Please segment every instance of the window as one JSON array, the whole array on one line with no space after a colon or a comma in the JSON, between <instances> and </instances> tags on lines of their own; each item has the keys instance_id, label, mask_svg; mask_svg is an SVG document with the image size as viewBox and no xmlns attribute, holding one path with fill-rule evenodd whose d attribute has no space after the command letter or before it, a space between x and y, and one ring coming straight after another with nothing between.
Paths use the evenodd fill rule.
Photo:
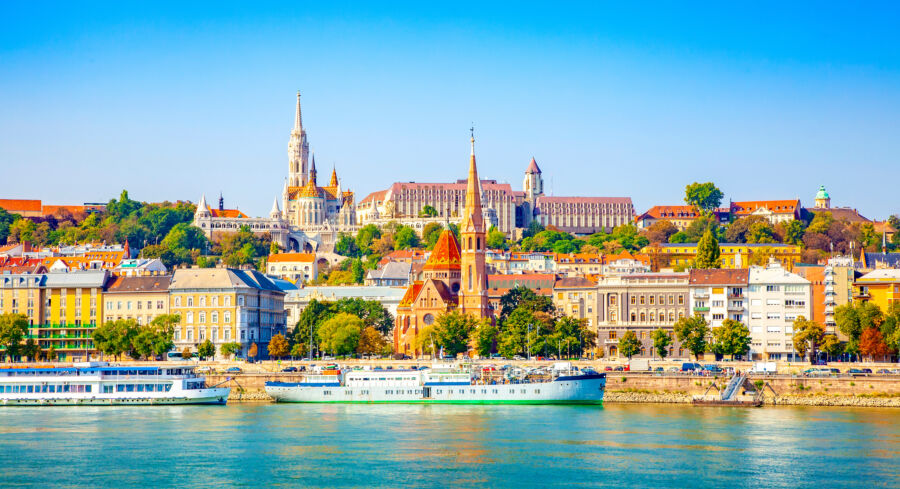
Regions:
<instances>
[{"instance_id":1,"label":"window","mask_svg":"<svg viewBox=\"0 0 900 489\"><path fill-rule=\"evenodd\" d=\"M781 305L781 301L777 299L767 299L766 304L766 305L771 306L777 306Z\"/></svg>"},{"instance_id":2,"label":"window","mask_svg":"<svg viewBox=\"0 0 900 489\"><path fill-rule=\"evenodd\" d=\"M712 300L711 303L712 307L724 307L724 301L720 300Z\"/></svg>"},{"instance_id":3,"label":"window","mask_svg":"<svg viewBox=\"0 0 900 489\"><path fill-rule=\"evenodd\" d=\"M226 311L223 313L224 317L224 322L226 323L230 323L231 321L231 315L230 311Z\"/></svg>"},{"instance_id":4,"label":"window","mask_svg":"<svg viewBox=\"0 0 900 489\"><path fill-rule=\"evenodd\" d=\"M645 304L645 299L644 295L641 295L640 298L640 304L643 305Z\"/></svg>"},{"instance_id":5,"label":"window","mask_svg":"<svg viewBox=\"0 0 900 489\"><path fill-rule=\"evenodd\" d=\"M751 306L761 306L761 300L759 299L751 299Z\"/></svg>"},{"instance_id":6,"label":"window","mask_svg":"<svg viewBox=\"0 0 900 489\"><path fill-rule=\"evenodd\" d=\"M211 322L214 323L218 323L218 313L216 312L212 312L211 315Z\"/></svg>"},{"instance_id":7,"label":"window","mask_svg":"<svg viewBox=\"0 0 900 489\"><path fill-rule=\"evenodd\" d=\"M769 292L775 292L779 291L779 286L777 285L767 285L766 287L766 291Z\"/></svg>"},{"instance_id":8,"label":"window","mask_svg":"<svg viewBox=\"0 0 900 489\"><path fill-rule=\"evenodd\" d=\"M206 300L205 296L201 296L199 299L199 307L205 307L206 305Z\"/></svg>"},{"instance_id":9,"label":"window","mask_svg":"<svg viewBox=\"0 0 900 489\"><path fill-rule=\"evenodd\" d=\"M762 319L762 314L759 312L753 312L755 313L751 313L751 319Z\"/></svg>"},{"instance_id":10,"label":"window","mask_svg":"<svg viewBox=\"0 0 900 489\"><path fill-rule=\"evenodd\" d=\"M193 297L187 297L187 307L193 307Z\"/></svg>"},{"instance_id":11,"label":"window","mask_svg":"<svg viewBox=\"0 0 900 489\"><path fill-rule=\"evenodd\" d=\"M683 294L679 294L678 297L678 305L683 305L684 303L684 299Z\"/></svg>"},{"instance_id":12,"label":"window","mask_svg":"<svg viewBox=\"0 0 900 489\"><path fill-rule=\"evenodd\" d=\"M636 296L631 296L630 301L631 305L636 305Z\"/></svg>"},{"instance_id":13,"label":"window","mask_svg":"<svg viewBox=\"0 0 900 489\"><path fill-rule=\"evenodd\" d=\"M198 316L199 317L199 321L202 325L203 324L206 322L206 316L205 312L200 312Z\"/></svg>"},{"instance_id":14,"label":"window","mask_svg":"<svg viewBox=\"0 0 900 489\"><path fill-rule=\"evenodd\" d=\"M720 313L716 314L712 314L712 319L715 320L723 320L724 318L724 314Z\"/></svg>"},{"instance_id":15,"label":"window","mask_svg":"<svg viewBox=\"0 0 900 489\"><path fill-rule=\"evenodd\" d=\"M181 305L181 298L179 297L175 297L174 302L175 307L180 307Z\"/></svg>"},{"instance_id":16,"label":"window","mask_svg":"<svg viewBox=\"0 0 900 489\"><path fill-rule=\"evenodd\" d=\"M187 324L193 324L193 314L192 312L188 312L186 315L186 320Z\"/></svg>"},{"instance_id":17,"label":"window","mask_svg":"<svg viewBox=\"0 0 900 489\"><path fill-rule=\"evenodd\" d=\"M614 340L617 339L617 331L613 330L609 331L609 338L610 340Z\"/></svg>"},{"instance_id":18,"label":"window","mask_svg":"<svg viewBox=\"0 0 900 489\"><path fill-rule=\"evenodd\" d=\"M655 296L651 295L649 297L649 305L655 305Z\"/></svg>"}]
</instances>

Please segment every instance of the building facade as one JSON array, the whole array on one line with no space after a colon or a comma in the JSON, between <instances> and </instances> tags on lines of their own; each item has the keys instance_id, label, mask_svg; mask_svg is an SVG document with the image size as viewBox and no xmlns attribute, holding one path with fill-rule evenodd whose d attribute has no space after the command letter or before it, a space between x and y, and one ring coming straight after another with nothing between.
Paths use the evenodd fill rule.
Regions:
<instances>
[{"instance_id":1,"label":"building facade","mask_svg":"<svg viewBox=\"0 0 900 489\"><path fill-rule=\"evenodd\" d=\"M281 253L268 255L266 268L268 275L278 277L289 281L296 284L300 284L317 281L319 268L319 261L315 253ZM328 260L323 260L326 264Z\"/></svg>"},{"instance_id":2,"label":"building facade","mask_svg":"<svg viewBox=\"0 0 900 489\"><path fill-rule=\"evenodd\" d=\"M748 324L751 336L750 359L755 360L802 360L795 352L793 346L793 323L798 317L802 316L808 319L812 317L811 302L811 284L809 280L787 271L780 263L775 262L764 266L750 266L748 283L749 319Z\"/></svg>"},{"instance_id":3,"label":"building facade","mask_svg":"<svg viewBox=\"0 0 900 489\"><path fill-rule=\"evenodd\" d=\"M746 268L755 263L765 263L773 258L790 271L794 264L800 261L802 250L801 246L772 243L751 244L747 243L719 243L721 268L732 269ZM655 271L664 268L679 268L686 269L692 267L696 257L698 243L663 243L652 244L642 249L641 253L650 256Z\"/></svg>"},{"instance_id":4,"label":"building facade","mask_svg":"<svg viewBox=\"0 0 900 489\"><path fill-rule=\"evenodd\" d=\"M168 314L169 310L169 287L172 279L172 275L160 275L158 276L124 276L114 277L104 295L104 322L122 319L133 319L140 325L148 325L158 316Z\"/></svg>"},{"instance_id":5,"label":"building facade","mask_svg":"<svg viewBox=\"0 0 900 489\"><path fill-rule=\"evenodd\" d=\"M242 356L246 358L250 346L255 343L258 348L257 358L267 359L267 346L272 335L285 333L285 324L284 292L264 275L256 271L225 268L199 269L176 269L170 287L170 312L180 315L180 321L175 330L174 342L179 350L188 347L195 351L198 345L208 339L215 345L218 358L221 345L225 343L238 342L242 347Z\"/></svg>"},{"instance_id":6,"label":"building facade","mask_svg":"<svg viewBox=\"0 0 900 489\"><path fill-rule=\"evenodd\" d=\"M711 328L720 327L726 318L747 325L749 301L747 294L749 283L749 269L691 269L689 273L690 299L692 316L699 316L704 318Z\"/></svg>"}]
</instances>

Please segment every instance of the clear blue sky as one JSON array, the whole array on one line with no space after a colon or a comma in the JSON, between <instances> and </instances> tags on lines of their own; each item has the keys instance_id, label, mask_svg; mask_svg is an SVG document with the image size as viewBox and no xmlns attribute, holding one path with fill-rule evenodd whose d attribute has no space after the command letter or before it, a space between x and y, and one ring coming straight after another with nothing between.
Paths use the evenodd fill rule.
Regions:
<instances>
[{"instance_id":1,"label":"clear blue sky","mask_svg":"<svg viewBox=\"0 0 900 489\"><path fill-rule=\"evenodd\" d=\"M257 215L266 215L287 171L287 145L297 89L303 91L303 115L322 181L335 163L344 185L362 197L395 181L447 181L466 177L469 125L474 122L481 176L509 182L518 190L529 158L535 156L554 195L631 196L639 212L654 204L680 203L685 183L713 180L733 200L796 198L809 205L819 184L827 185L835 205L854 206L873 219L900 212L900 9L895 2L835 5L823 2L752 2L742 5L631 2L571 4L544 2L486 6L481 1L434 7L427 3L294 2L251 6L146 2L140 5L2 2L0 16L0 198L39 198L51 203L105 201L126 187L134 198L150 201L213 198L224 192L227 204Z\"/></svg>"}]
</instances>

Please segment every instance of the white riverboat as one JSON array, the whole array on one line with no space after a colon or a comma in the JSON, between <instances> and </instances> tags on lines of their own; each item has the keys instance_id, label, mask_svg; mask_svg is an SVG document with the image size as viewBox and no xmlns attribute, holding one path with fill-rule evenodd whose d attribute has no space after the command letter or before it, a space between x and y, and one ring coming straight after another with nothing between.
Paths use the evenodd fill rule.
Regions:
<instances>
[{"instance_id":1,"label":"white riverboat","mask_svg":"<svg viewBox=\"0 0 900 489\"><path fill-rule=\"evenodd\" d=\"M319 403L433 403L456 404L602 404L607 375L590 370L553 369L540 375L529 375L526 371L517 376L507 372L500 375L486 375L483 370L462 367L434 366L430 368L409 370L349 370L333 369L308 374L299 382L266 382L265 389L268 395L278 402Z\"/></svg>"},{"instance_id":2,"label":"white riverboat","mask_svg":"<svg viewBox=\"0 0 900 489\"><path fill-rule=\"evenodd\" d=\"M73 367L0 367L0 406L116 405L209 404L225 404L230 392L229 387L208 387L204 377L198 376L192 366L112 366L105 362L76 363Z\"/></svg>"}]
</instances>

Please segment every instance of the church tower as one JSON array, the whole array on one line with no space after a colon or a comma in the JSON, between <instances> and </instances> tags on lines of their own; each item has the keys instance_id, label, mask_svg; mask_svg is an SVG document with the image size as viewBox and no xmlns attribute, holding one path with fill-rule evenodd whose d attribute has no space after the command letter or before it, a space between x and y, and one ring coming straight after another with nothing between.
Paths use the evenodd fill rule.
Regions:
<instances>
[{"instance_id":1,"label":"church tower","mask_svg":"<svg viewBox=\"0 0 900 489\"><path fill-rule=\"evenodd\" d=\"M543 194L543 184L541 172L533 156L526 171L523 186L526 201L533 202L539 196Z\"/></svg>"},{"instance_id":2,"label":"church tower","mask_svg":"<svg viewBox=\"0 0 900 489\"><path fill-rule=\"evenodd\" d=\"M298 90L297 97L295 123L290 136L288 151L289 159L289 186L296 187L301 187L307 184L307 169L309 153L309 146L305 129L303 129L302 122L300 98L300 93Z\"/></svg>"},{"instance_id":3,"label":"church tower","mask_svg":"<svg viewBox=\"0 0 900 489\"><path fill-rule=\"evenodd\" d=\"M481 319L490 315L487 291L485 259L486 235L482 211L480 182L478 177L474 149L474 129L471 138L471 152L466 195L465 207L460 225L461 249L461 284L459 298L459 305L462 312Z\"/></svg>"},{"instance_id":4,"label":"church tower","mask_svg":"<svg viewBox=\"0 0 900 489\"><path fill-rule=\"evenodd\" d=\"M831 201L830 196L826 190L824 186L820 186L814 200L816 208L825 209L830 208Z\"/></svg>"}]
</instances>

